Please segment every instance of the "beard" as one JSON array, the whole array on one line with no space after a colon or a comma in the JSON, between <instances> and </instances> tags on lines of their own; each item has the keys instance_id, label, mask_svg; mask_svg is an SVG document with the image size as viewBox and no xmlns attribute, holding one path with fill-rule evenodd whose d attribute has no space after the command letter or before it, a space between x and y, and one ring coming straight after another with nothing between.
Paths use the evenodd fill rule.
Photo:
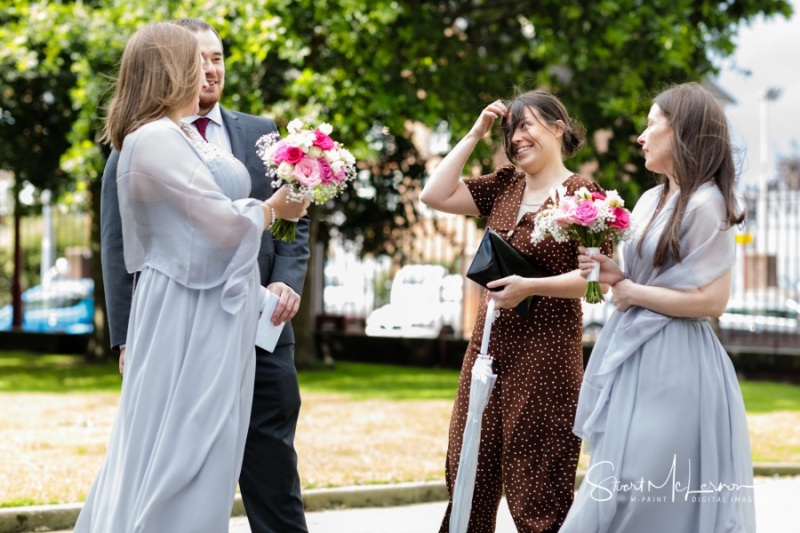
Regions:
<instances>
[{"instance_id":1,"label":"beard","mask_svg":"<svg viewBox=\"0 0 800 533\"><path fill-rule=\"evenodd\" d=\"M199 106L201 110L210 110L220 100L220 96L219 91L215 91L212 93L205 93L201 92L199 99Z\"/></svg>"}]
</instances>

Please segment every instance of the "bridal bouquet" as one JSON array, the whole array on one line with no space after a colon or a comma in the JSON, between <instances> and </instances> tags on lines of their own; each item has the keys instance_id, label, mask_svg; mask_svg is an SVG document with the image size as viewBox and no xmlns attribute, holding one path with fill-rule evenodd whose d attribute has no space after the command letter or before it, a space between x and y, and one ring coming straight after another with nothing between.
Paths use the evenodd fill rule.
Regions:
<instances>
[{"instance_id":1,"label":"bridal bouquet","mask_svg":"<svg viewBox=\"0 0 800 533\"><path fill-rule=\"evenodd\" d=\"M332 126L324 123L315 129L307 129L302 120L296 119L287 124L288 136L281 138L279 133L275 132L262 136L256 143L257 153L265 164L267 176L273 179L272 186L276 188L285 182L290 189L289 196L291 200L299 202L307 197L317 204L322 204L339 195L350 181L356 177L356 161L352 154L331 138ZM278 219L269 230L274 237L285 242L294 242L297 220Z\"/></svg>"},{"instance_id":2,"label":"bridal bouquet","mask_svg":"<svg viewBox=\"0 0 800 533\"><path fill-rule=\"evenodd\" d=\"M565 242L575 240L589 249L590 253L599 253L600 246L609 238L616 244L629 238L631 233L630 212L624 208L624 201L615 190L607 191L606 195L595 192L589 192L585 187L578 190L574 196L567 196L565 186L551 191L552 206L537 214L532 240L535 244L551 235L558 242ZM587 287L584 299L589 303L598 303L604 300L599 284L599 263L596 263L592 272L587 278Z\"/></svg>"}]
</instances>

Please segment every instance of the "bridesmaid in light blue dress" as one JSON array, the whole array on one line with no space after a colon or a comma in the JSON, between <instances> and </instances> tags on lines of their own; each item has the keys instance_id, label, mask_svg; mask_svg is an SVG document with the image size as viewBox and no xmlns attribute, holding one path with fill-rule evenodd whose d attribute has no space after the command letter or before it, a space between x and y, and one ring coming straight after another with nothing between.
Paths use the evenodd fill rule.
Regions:
<instances>
[{"instance_id":1,"label":"bridesmaid in light blue dress","mask_svg":"<svg viewBox=\"0 0 800 533\"><path fill-rule=\"evenodd\" d=\"M601 282L612 285L615 311L604 328L590 358L581 389L574 430L584 440L591 454L591 463L560 533L640 532L653 533L752 533L755 529L752 463L745 409L733 366L707 320L722 313L729 297L735 250L733 227L743 219L733 195L735 173L730 140L724 113L711 94L694 83L675 86L657 96L648 117L648 127L639 139L648 169L664 176L662 184L644 193L633 211L635 238L624 247L624 272L608 257L583 250L579 266L586 276L595 260L601 264Z\"/></svg>"},{"instance_id":2,"label":"bridesmaid in light blue dress","mask_svg":"<svg viewBox=\"0 0 800 533\"><path fill-rule=\"evenodd\" d=\"M130 40L123 55L117 87L106 125L106 136L120 152L117 180L126 268L138 273L128 329L125 370L120 401L106 456L77 521L75 531L104 533L227 532L249 424L254 379L256 326L264 289L260 286L257 259L262 233L275 219L302 216L306 203L287 203L284 189L272 196L275 205L247 198L252 180L241 162L200 138L194 128L181 124L181 118L197 113L199 92L204 80L195 34L174 24L162 23L142 27Z\"/></svg>"}]
</instances>

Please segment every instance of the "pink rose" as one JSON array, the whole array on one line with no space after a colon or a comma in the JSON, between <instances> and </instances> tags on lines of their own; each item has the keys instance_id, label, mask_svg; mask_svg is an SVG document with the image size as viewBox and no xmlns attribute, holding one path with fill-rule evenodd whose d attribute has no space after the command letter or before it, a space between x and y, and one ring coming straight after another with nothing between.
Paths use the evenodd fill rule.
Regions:
<instances>
[{"instance_id":1,"label":"pink rose","mask_svg":"<svg viewBox=\"0 0 800 533\"><path fill-rule=\"evenodd\" d=\"M305 156L301 148L281 143L276 148L272 158L275 165L277 166L285 161L291 164L296 164Z\"/></svg>"},{"instance_id":2,"label":"pink rose","mask_svg":"<svg viewBox=\"0 0 800 533\"><path fill-rule=\"evenodd\" d=\"M336 177L328 161L322 158L317 161L318 162L320 178L323 184L328 184L332 182L336 181Z\"/></svg>"},{"instance_id":3,"label":"pink rose","mask_svg":"<svg viewBox=\"0 0 800 533\"><path fill-rule=\"evenodd\" d=\"M558 225L565 228L573 224L578 223L574 216L576 208L577 207L573 197L562 197L559 202L556 212L556 221Z\"/></svg>"},{"instance_id":4,"label":"pink rose","mask_svg":"<svg viewBox=\"0 0 800 533\"><path fill-rule=\"evenodd\" d=\"M345 167L339 167L339 168L335 173L335 178L337 182L341 182L345 179L346 175L344 168Z\"/></svg>"},{"instance_id":5,"label":"pink rose","mask_svg":"<svg viewBox=\"0 0 800 533\"><path fill-rule=\"evenodd\" d=\"M292 177L301 185L307 187L314 187L320 184L321 180L320 175L319 166L317 162L314 158L304 157L296 164L292 172Z\"/></svg>"},{"instance_id":6,"label":"pink rose","mask_svg":"<svg viewBox=\"0 0 800 533\"><path fill-rule=\"evenodd\" d=\"M620 207L611 207L611 213L614 219L609 222L609 227L619 230L624 230L628 228L630 224L629 212L625 209Z\"/></svg>"},{"instance_id":7,"label":"pink rose","mask_svg":"<svg viewBox=\"0 0 800 533\"><path fill-rule=\"evenodd\" d=\"M285 161L286 161L287 157L286 151L288 147L284 144L279 144L275 149L272 156L272 160L275 165L278 166Z\"/></svg>"},{"instance_id":8,"label":"pink rose","mask_svg":"<svg viewBox=\"0 0 800 533\"><path fill-rule=\"evenodd\" d=\"M305 156L304 152L300 147L294 146L287 146L286 151L286 160L292 164L296 164L300 162Z\"/></svg>"},{"instance_id":9,"label":"pink rose","mask_svg":"<svg viewBox=\"0 0 800 533\"><path fill-rule=\"evenodd\" d=\"M314 130L315 140L313 141L313 145L318 147L323 150L331 150L334 146L334 141L327 135L318 130Z\"/></svg>"},{"instance_id":10,"label":"pink rose","mask_svg":"<svg viewBox=\"0 0 800 533\"><path fill-rule=\"evenodd\" d=\"M567 228L572 225L578 223L577 219L570 213L559 213L556 218L556 222L560 227Z\"/></svg>"},{"instance_id":11,"label":"pink rose","mask_svg":"<svg viewBox=\"0 0 800 533\"><path fill-rule=\"evenodd\" d=\"M603 201L606 199L606 196L600 193L596 192L591 192L591 197L592 201L598 200Z\"/></svg>"},{"instance_id":12,"label":"pink rose","mask_svg":"<svg viewBox=\"0 0 800 533\"><path fill-rule=\"evenodd\" d=\"M574 217L578 224L588 227L593 225L598 215L598 208L590 201L584 201L579 203L574 213Z\"/></svg>"}]
</instances>

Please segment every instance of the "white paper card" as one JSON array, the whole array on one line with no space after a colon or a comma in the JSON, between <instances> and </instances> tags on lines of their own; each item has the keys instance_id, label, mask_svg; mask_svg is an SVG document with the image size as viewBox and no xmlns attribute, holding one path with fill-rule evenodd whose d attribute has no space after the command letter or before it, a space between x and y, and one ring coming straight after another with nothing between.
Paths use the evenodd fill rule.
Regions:
<instances>
[{"instance_id":1,"label":"white paper card","mask_svg":"<svg viewBox=\"0 0 800 533\"><path fill-rule=\"evenodd\" d=\"M256 345L266 351L273 352L285 323L276 326L272 323L271 319L280 297L269 291L265 291L267 300L257 326Z\"/></svg>"}]
</instances>

